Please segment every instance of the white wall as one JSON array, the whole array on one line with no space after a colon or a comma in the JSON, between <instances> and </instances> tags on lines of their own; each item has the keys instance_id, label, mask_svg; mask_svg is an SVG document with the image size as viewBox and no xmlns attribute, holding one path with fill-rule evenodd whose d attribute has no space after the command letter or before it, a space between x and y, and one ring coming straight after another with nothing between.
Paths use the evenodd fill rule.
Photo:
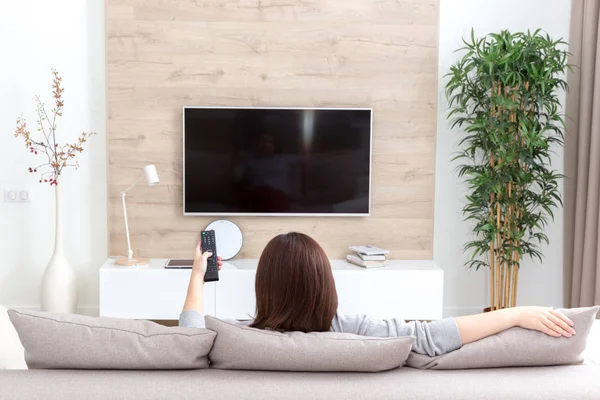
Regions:
<instances>
[{"instance_id":1,"label":"white wall","mask_svg":"<svg viewBox=\"0 0 600 400\"><path fill-rule=\"evenodd\" d=\"M98 132L80 158L82 169L65 173L62 185L64 191L65 235L67 255L79 272L79 307L95 309L98 303L97 269L106 256L106 170L104 60L104 9L102 0L21 0L0 2L0 52L3 56L0 71L0 193L6 188L30 189L34 200L27 204L6 204L0 199L0 304L22 307L39 306L39 281L53 247L53 195L49 187L40 184L25 170L34 160L12 134L16 118L23 112L32 124L35 118L33 97L38 93L50 102L51 67L58 68L64 79L66 105L60 131L63 137L72 140L82 129ZM449 130L445 117L447 103L443 96L443 76L458 56L452 52L461 45L461 37L468 35L472 26L478 36L502 29L519 30L543 28L553 36L568 39L570 0L441 0L440 19L439 90L435 211L434 258L445 271L445 303L447 316L482 310L486 303L487 280L483 272L465 271L462 246L470 237L468 225L463 222L460 210L464 202L465 187L456 177L450 159L460 135ZM562 211L558 211L555 221L547 230L552 246L543 250L546 257L543 265L525 262L521 270L519 304L562 305ZM555 166L562 170L562 150L555 158Z\"/></svg>"},{"instance_id":2,"label":"white wall","mask_svg":"<svg viewBox=\"0 0 600 400\"><path fill-rule=\"evenodd\" d=\"M0 2L0 52L2 59L0 66L0 304L17 307L39 307L39 290L42 273L52 253L54 238L54 198L52 189L45 184L40 184L26 169L38 160L26 151L22 142L13 137L16 118L23 113L31 128L35 125L35 95L40 94L47 104L52 104L51 89L51 67L57 68L64 80L65 114L59 124L61 141L73 141L82 130L97 132L79 158L81 169L67 171L62 178L65 246L66 254L78 273L79 307L94 310L98 303L98 268L106 257L106 174L104 40L104 0L21 0ZM24 204L10 204L2 202L5 188L30 189L34 201Z\"/></svg>"},{"instance_id":3,"label":"white wall","mask_svg":"<svg viewBox=\"0 0 600 400\"><path fill-rule=\"evenodd\" d=\"M461 37L469 37L472 26L477 36L506 29L513 31L542 28L555 38L563 37L568 42L571 0L441 0L440 18L438 118L436 161L436 181L434 235L434 259L445 271L445 315L449 316L481 311L489 302L487 272L466 270L463 265L469 256L462 253L463 245L472 238L470 225L464 222L461 210L465 202L466 187L456 176L455 169L456 163L451 162L452 155L457 149L456 145L461 136L458 131L450 131L446 118L448 105L443 92L446 81L443 77L460 56L453 51L462 46ZM536 305L563 306L562 284L563 256L562 245L563 214L562 209L555 214L555 220L546 230L551 246L541 248L545 258L542 264L524 260L521 265L519 281L519 305ZM558 149L552 165L559 170L563 170L563 149Z\"/></svg>"}]
</instances>

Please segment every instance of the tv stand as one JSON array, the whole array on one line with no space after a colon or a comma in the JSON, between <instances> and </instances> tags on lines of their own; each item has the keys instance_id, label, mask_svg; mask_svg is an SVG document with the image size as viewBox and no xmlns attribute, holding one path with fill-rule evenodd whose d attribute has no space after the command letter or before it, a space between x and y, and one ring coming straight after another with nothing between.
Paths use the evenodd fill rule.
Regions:
<instances>
[{"instance_id":1,"label":"tv stand","mask_svg":"<svg viewBox=\"0 0 600 400\"><path fill-rule=\"evenodd\" d=\"M339 301L339 312L345 314L365 314L376 317L387 318L397 317L407 320L433 320L442 318L443 300L443 271L431 260L408 261L404 260L390 260L386 267L366 269L349 264L344 260L331 260ZM164 269L168 259L151 259L147 266L129 267L117 265L114 258L110 258L100 267L100 316L160 320L177 320L183 306L191 273L191 269ZM219 281L205 284L205 314L223 318L249 319L255 313L254 281L258 259L236 259L224 262Z\"/></svg>"}]
</instances>

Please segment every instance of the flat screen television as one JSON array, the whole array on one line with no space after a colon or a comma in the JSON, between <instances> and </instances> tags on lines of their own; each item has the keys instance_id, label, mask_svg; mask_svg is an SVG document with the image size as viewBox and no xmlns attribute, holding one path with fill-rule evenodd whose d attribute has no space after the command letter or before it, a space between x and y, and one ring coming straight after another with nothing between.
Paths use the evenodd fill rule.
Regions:
<instances>
[{"instance_id":1,"label":"flat screen television","mask_svg":"<svg viewBox=\"0 0 600 400\"><path fill-rule=\"evenodd\" d=\"M370 190L372 130L372 109L297 108L183 107L184 152L183 171L183 207L185 215L215 215L332 216L367 216L370 212Z\"/></svg>"}]
</instances>

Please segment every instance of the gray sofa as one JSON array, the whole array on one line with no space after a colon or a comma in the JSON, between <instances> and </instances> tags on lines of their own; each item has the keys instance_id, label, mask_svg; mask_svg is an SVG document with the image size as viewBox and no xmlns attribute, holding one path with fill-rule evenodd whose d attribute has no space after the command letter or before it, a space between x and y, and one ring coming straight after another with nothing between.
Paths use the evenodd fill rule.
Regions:
<instances>
[{"instance_id":1,"label":"gray sofa","mask_svg":"<svg viewBox=\"0 0 600 400\"><path fill-rule=\"evenodd\" d=\"M268 399L289 400L303 399L344 400L364 399L375 400L451 400L456 399L501 400L523 399L532 400L600 400L600 366L589 364L567 366L440 371L411 369L406 367L379 373L314 373L217 370L157 371L63 370L12 370L0 371L0 400L23 400L110 400L114 399L175 400L190 400L194 399L211 400L264 400Z\"/></svg>"},{"instance_id":2,"label":"gray sofa","mask_svg":"<svg viewBox=\"0 0 600 400\"><path fill-rule=\"evenodd\" d=\"M302 399L351 400L355 399L442 400L464 399L493 400L525 399L530 400L600 400L600 320L596 320L587 341L584 364L563 366L456 370L422 370L404 367L378 373L350 372L279 372L202 369L172 371L168 370L146 371L109 370L27 369L0 370L0 400L58 399L62 400L161 399L177 400L184 399L220 400L267 399L289 400ZM12 340L0 340L0 350L14 350L20 353L21 363L13 363L12 368L22 368L23 350L14 331ZM8 332L5 318L5 325L0 324L0 337Z\"/></svg>"}]
</instances>

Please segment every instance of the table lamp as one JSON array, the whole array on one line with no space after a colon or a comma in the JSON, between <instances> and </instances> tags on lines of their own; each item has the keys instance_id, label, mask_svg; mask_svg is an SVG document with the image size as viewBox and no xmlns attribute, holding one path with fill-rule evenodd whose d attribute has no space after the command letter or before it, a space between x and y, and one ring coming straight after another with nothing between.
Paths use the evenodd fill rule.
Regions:
<instances>
[{"instance_id":1,"label":"table lamp","mask_svg":"<svg viewBox=\"0 0 600 400\"><path fill-rule=\"evenodd\" d=\"M128 248L127 258L123 257L117 258L115 262L120 265L130 266L145 265L149 263L149 260L145 258L134 258L131 246L127 215L126 206L126 193L132 189L141 181L145 178L149 187L157 184L160 182L155 165L148 165L144 167L144 173L140 178L121 193L122 202Z\"/></svg>"}]
</instances>

